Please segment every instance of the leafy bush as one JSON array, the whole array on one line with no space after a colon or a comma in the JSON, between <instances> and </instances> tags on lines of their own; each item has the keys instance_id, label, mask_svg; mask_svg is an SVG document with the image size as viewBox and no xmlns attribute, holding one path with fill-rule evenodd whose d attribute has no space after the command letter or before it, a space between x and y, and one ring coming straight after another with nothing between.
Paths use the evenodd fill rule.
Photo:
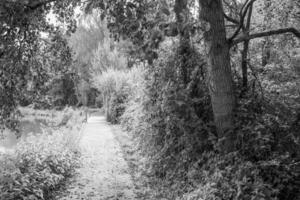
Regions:
<instances>
[{"instance_id":1,"label":"leafy bush","mask_svg":"<svg viewBox=\"0 0 300 200\"><path fill-rule=\"evenodd\" d=\"M74 112L73 110L74 116L69 119L67 125L64 129L59 129L51 134L45 133L37 136L31 135L22 140L18 143L14 153L7 155L0 155L1 164L0 169L0 186L1 200L26 199L49 199L53 195L53 191L59 188L64 182L68 178L74 174L74 170L79 164L78 144L79 138L79 132L83 116L80 116L80 112Z\"/></svg>"},{"instance_id":2,"label":"leafy bush","mask_svg":"<svg viewBox=\"0 0 300 200\"><path fill-rule=\"evenodd\" d=\"M300 150L299 135L292 126L287 123L289 121L283 119L276 115L268 113L266 109L270 107L270 103L266 105L256 99L250 98L246 101L242 101L237 113L238 115L236 124L237 128L236 132L238 137L237 142L237 151L230 154L224 155L216 152L207 152L201 155L198 161L190 165L188 176L190 185L189 190L181 199L187 200L202 199L265 199L294 200L299 199L300 195L299 190L300 166L299 162L300 158ZM272 110L276 110L275 106Z\"/></svg>"},{"instance_id":3,"label":"leafy bush","mask_svg":"<svg viewBox=\"0 0 300 200\"><path fill-rule=\"evenodd\" d=\"M185 186L186 168L199 157L204 150L212 149L212 127L209 125L212 119L212 115L208 90L205 84L204 75L205 73L204 64L199 53L193 47L176 45L172 47L166 45L159 51L161 56L152 66L148 66L139 82L139 86L134 88L135 93L131 95L130 100L121 119L123 127L137 138L140 144L140 148L147 157L148 163L147 165L150 166L151 176L159 179L164 180L164 184L172 188L173 193L165 195L173 199L181 190Z\"/></svg>"},{"instance_id":4,"label":"leafy bush","mask_svg":"<svg viewBox=\"0 0 300 200\"><path fill-rule=\"evenodd\" d=\"M0 167L1 181L1 198L6 200L13 199L47 199L53 190L55 189L74 173L74 169L78 166L78 156L70 149L66 147L65 137L63 133L56 133L50 136L42 136L39 138L32 136L25 141L18 144L16 155L12 156L5 156L2 160L4 164Z\"/></svg>"},{"instance_id":5,"label":"leafy bush","mask_svg":"<svg viewBox=\"0 0 300 200\"><path fill-rule=\"evenodd\" d=\"M136 75L140 74L140 69L136 68L134 68L127 70L115 70L111 69L104 72L100 75L94 77L94 83L96 88L100 91L104 109L106 114L107 121L114 123L119 123L121 115L124 113L125 108L128 101L129 96L131 96L134 83L136 79Z\"/></svg>"}]
</instances>

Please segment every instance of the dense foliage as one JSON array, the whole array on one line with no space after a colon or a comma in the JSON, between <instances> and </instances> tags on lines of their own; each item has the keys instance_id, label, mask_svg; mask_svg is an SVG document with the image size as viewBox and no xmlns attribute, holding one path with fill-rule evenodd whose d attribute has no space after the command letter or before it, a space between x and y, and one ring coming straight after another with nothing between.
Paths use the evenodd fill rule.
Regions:
<instances>
[{"instance_id":1,"label":"dense foliage","mask_svg":"<svg viewBox=\"0 0 300 200\"><path fill-rule=\"evenodd\" d=\"M232 75L235 87L234 95L236 99L233 133L228 140L233 141L231 153L225 154L223 150L224 138L220 137L213 121L214 115L211 105L211 96L212 88L208 72L209 68L205 62L205 49L200 45L192 44L198 37L184 38L184 34L177 39L165 38L158 49L154 48L158 56L157 60L150 64L134 63L141 70L134 73L136 78L131 78L132 71L124 70L115 70L101 71L101 64L94 65L94 70L98 68L101 73L97 76L95 85L101 93L108 121L115 123L121 123L125 129L133 135L146 159L147 172L159 194L169 199L297 199L299 195L298 189L299 169L299 135L298 131L299 125L299 101L297 63L294 51L288 51L287 48L300 46L297 39L287 36L272 37L274 41L268 39L270 51L259 44L267 39L258 39L245 49L243 45L239 44L231 49ZM268 15L280 6L274 4L270 10L264 8L265 4L255 4L253 15L258 18L253 19L252 25L259 31L280 28L258 25L268 19L276 20ZM237 23L231 17L239 17L239 13L234 11L241 9L242 4L229 3L224 6L229 9L228 24ZM121 17L111 25L119 25L111 32L129 36L135 45L135 35L130 37L132 32L123 30L124 23L117 24ZM238 52L246 50L247 82L245 87L244 58ZM151 38L144 37L140 39L146 44L151 44ZM135 23L139 18L125 20L126 23ZM140 7L133 4L132 10L138 10L147 4ZM112 60L107 60L106 66L114 66ZM237 40L241 39L242 35L237 35ZM284 25L296 23L290 21ZM149 29L155 31L155 25ZM233 35L235 30L228 30ZM284 11L278 13L284 16ZM152 21L150 16L147 22ZM262 48L263 52L256 50ZM99 10L105 10L104 6Z\"/></svg>"},{"instance_id":2,"label":"dense foliage","mask_svg":"<svg viewBox=\"0 0 300 200\"><path fill-rule=\"evenodd\" d=\"M58 73L66 73L67 66L70 66L71 60L69 48L65 45L66 43L64 35L73 31L76 25L76 21L70 16L74 14L73 6L77 3L76 1L62 2L55 2L53 5L48 2L29 0L31 1L19 1L5 0L0 2L0 32L1 36L0 57L0 116L1 129L4 126L14 128L16 124L17 111L15 113L17 105L27 105L36 101L47 103L47 98L45 98L49 90L49 84ZM63 32L61 28L53 24L47 19L51 9L53 13L60 15L59 20L63 18L68 31ZM72 7L69 3L72 3Z\"/></svg>"},{"instance_id":3,"label":"dense foliage","mask_svg":"<svg viewBox=\"0 0 300 200\"><path fill-rule=\"evenodd\" d=\"M53 119L51 115L42 115L41 112L33 112L26 109L24 114L28 117L30 117L29 113L34 115L36 119L39 119L49 123L48 126L59 124L64 125L64 127L52 132L50 136L47 131L46 131L37 135L30 135L23 139L18 143L14 153L0 155L1 164L0 171L0 176L1 182L0 184L1 200L26 199L47 199L52 198L58 188L65 183L66 179L73 175L75 168L79 166L78 142L81 125L84 116L79 112L69 109L62 111L65 115L60 115L60 118L54 118L56 122L52 122ZM64 122L66 118L69 119L65 122Z\"/></svg>"},{"instance_id":4,"label":"dense foliage","mask_svg":"<svg viewBox=\"0 0 300 200\"><path fill-rule=\"evenodd\" d=\"M260 198L297 199L299 194L297 189L300 185L296 182L300 175L297 169L299 159L299 136L294 123L282 117L282 108L278 105L251 97L241 99L236 124L236 131L238 136L237 143L238 151L224 156L219 154L219 144L212 124L212 112L209 98L205 83L192 87L193 77L186 88L182 87L178 78L178 74L172 74L170 68L176 66L171 62L181 57L172 52L166 64L164 59L157 61L157 67L146 70L144 77L135 89L122 117L122 124L139 142L141 148L148 159L147 163L151 170L151 176L158 178L153 181L159 185L157 189L167 197L171 199L182 197L184 199L222 199L241 198L245 199ZM198 72L192 71L191 78ZM193 89L199 92L193 94ZM200 68L194 67L201 73ZM192 94L196 96L188 96Z\"/></svg>"}]
</instances>

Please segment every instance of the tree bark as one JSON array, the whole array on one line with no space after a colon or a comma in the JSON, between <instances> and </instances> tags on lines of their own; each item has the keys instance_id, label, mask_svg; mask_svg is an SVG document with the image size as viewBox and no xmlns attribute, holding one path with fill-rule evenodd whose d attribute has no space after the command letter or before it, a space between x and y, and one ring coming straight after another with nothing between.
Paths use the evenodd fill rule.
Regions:
<instances>
[{"instance_id":1,"label":"tree bark","mask_svg":"<svg viewBox=\"0 0 300 200\"><path fill-rule=\"evenodd\" d=\"M223 11L222 0L199 0L200 10L200 20L203 22L206 29L204 33L204 40L207 57L208 73L208 81L215 123L217 130L219 139L221 140L221 150L224 152L229 152L233 150L234 146L234 136L231 130L233 129L233 113L235 106L235 101L232 77L230 62L229 43L226 38L226 34Z\"/></svg>"}]
</instances>

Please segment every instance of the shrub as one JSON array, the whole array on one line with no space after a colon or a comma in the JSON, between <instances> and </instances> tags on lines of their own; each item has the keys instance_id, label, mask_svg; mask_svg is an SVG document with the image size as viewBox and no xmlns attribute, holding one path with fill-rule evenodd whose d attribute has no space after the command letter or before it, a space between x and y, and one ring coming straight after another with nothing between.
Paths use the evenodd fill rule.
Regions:
<instances>
[{"instance_id":1,"label":"shrub","mask_svg":"<svg viewBox=\"0 0 300 200\"><path fill-rule=\"evenodd\" d=\"M0 169L0 186L1 200L28 199L50 199L53 194L53 191L59 188L66 180L74 174L76 168L79 164L78 144L79 138L79 130L83 116L80 116L80 112L74 112L73 110L74 116L69 118L67 123L70 127L62 128L52 133L53 134L46 133L35 136L31 135L22 140L18 143L14 153L7 155L0 155L0 160L1 164Z\"/></svg>"},{"instance_id":2,"label":"shrub","mask_svg":"<svg viewBox=\"0 0 300 200\"><path fill-rule=\"evenodd\" d=\"M294 200L299 199L300 195L299 189L300 185L299 181L300 177L299 164L300 153L299 136L292 126L288 125L288 122L273 114L266 112L266 105L256 99L249 99L245 102L241 101L237 115L237 128L236 132L238 137L237 142L237 151L233 153L225 155L211 152L202 154L198 161L190 165L188 182L191 183L190 190L181 198L185 200L204 199L263 199ZM275 106L272 110L276 110Z\"/></svg>"},{"instance_id":3,"label":"shrub","mask_svg":"<svg viewBox=\"0 0 300 200\"><path fill-rule=\"evenodd\" d=\"M181 199L186 200L194 200L203 199L207 200L224 199L241 199L245 200L256 199L268 200L266 199L294 200L298 199L300 194L298 190L299 186L297 182L300 174L299 170L295 170L297 167L295 162L287 161L289 160L288 156L284 157L283 156L271 158L257 162L247 160L240 153L234 153L226 155L219 155L210 153L205 155L197 162L189 169L189 178L188 182L191 183L190 187L191 191L187 192Z\"/></svg>"},{"instance_id":4,"label":"shrub","mask_svg":"<svg viewBox=\"0 0 300 200\"><path fill-rule=\"evenodd\" d=\"M157 61L153 65L146 68L143 76L139 83L139 87L134 88L135 93L131 97L121 118L123 127L137 138L137 140L140 144L140 148L147 157L149 167L150 165L151 176L163 180L165 185L173 190L173 194L166 194L170 198L174 198L179 193L186 183L186 169L190 163L195 161L205 149L212 149L211 135L213 136L210 124L212 119L212 115L208 90L205 84L204 76L205 72L204 64L199 53L193 47L176 45L172 48L166 45L160 51L160 56Z\"/></svg>"},{"instance_id":5,"label":"shrub","mask_svg":"<svg viewBox=\"0 0 300 200\"><path fill-rule=\"evenodd\" d=\"M129 98L132 94L134 85L137 77L140 73L140 69L138 67L134 67L134 68L126 70L118 70L110 69L104 72L100 75L94 77L94 84L97 89L101 91L101 95L104 109L106 114L107 121L114 123L119 123L121 115L123 114L127 103Z\"/></svg>"}]
</instances>

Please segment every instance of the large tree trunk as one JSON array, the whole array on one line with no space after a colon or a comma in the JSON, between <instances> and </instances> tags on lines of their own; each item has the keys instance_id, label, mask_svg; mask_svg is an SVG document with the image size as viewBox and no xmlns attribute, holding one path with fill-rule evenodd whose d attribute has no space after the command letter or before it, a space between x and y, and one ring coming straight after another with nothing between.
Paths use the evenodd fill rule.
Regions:
<instances>
[{"instance_id":1,"label":"large tree trunk","mask_svg":"<svg viewBox=\"0 0 300 200\"><path fill-rule=\"evenodd\" d=\"M234 147L234 138L232 133L233 123L233 112L235 105L235 101L233 85L230 62L229 45L226 36L222 2L221 0L199 0L200 10L200 19L204 24L206 30L204 34L204 39L207 56L208 72L208 77L209 87L215 123L217 128L219 138L222 142L221 143L222 151L227 152L232 151Z\"/></svg>"}]
</instances>

